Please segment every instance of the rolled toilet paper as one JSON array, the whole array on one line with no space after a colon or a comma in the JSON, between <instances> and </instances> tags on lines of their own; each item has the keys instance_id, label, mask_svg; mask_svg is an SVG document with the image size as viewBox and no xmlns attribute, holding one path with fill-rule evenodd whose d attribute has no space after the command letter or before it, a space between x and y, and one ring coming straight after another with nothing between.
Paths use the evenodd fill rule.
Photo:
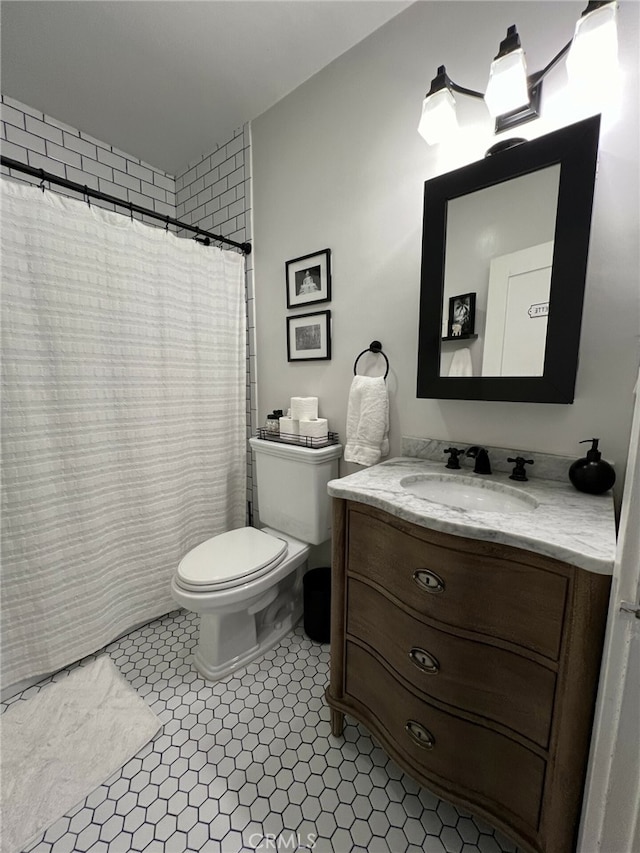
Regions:
<instances>
[{"instance_id":1,"label":"rolled toilet paper","mask_svg":"<svg viewBox=\"0 0 640 853\"><path fill-rule=\"evenodd\" d=\"M287 440L296 441L299 434L299 421L289 417L279 417L279 427L281 440Z\"/></svg>"},{"instance_id":2,"label":"rolled toilet paper","mask_svg":"<svg viewBox=\"0 0 640 853\"><path fill-rule=\"evenodd\" d=\"M305 419L318 419L318 397L293 397L290 399L291 413L291 418L299 421Z\"/></svg>"},{"instance_id":3,"label":"rolled toilet paper","mask_svg":"<svg viewBox=\"0 0 640 853\"><path fill-rule=\"evenodd\" d=\"M299 423L299 431L301 436L320 439L328 439L328 421L324 418L311 418L309 419L301 419Z\"/></svg>"}]
</instances>

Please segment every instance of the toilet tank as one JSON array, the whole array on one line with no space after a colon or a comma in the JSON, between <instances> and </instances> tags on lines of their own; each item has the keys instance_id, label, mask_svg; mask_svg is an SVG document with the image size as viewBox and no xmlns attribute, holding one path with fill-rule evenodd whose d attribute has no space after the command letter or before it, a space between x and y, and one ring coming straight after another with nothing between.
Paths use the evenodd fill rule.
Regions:
<instances>
[{"instance_id":1,"label":"toilet tank","mask_svg":"<svg viewBox=\"0 0 640 853\"><path fill-rule=\"evenodd\" d=\"M249 442L254 454L259 513L261 523L315 546L329 539L331 534L331 522L330 499L327 492L327 483L339 476L338 461L342 453L342 445L335 445L314 449L267 440L251 438Z\"/></svg>"}]
</instances>

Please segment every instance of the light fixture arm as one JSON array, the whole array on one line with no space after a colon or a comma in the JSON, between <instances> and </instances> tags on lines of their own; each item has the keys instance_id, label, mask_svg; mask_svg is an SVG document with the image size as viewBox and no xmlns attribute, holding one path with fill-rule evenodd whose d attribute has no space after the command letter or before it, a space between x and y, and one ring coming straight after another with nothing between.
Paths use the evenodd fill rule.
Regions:
<instances>
[{"instance_id":1,"label":"light fixture arm","mask_svg":"<svg viewBox=\"0 0 640 853\"><path fill-rule=\"evenodd\" d=\"M454 91L458 93L477 98L484 99L484 93L480 92L460 86L453 81L449 79L449 87Z\"/></svg>"},{"instance_id":2,"label":"light fixture arm","mask_svg":"<svg viewBox=\"0 0 640 853\"><path fill-rule=\"evenodd\" d=\"M445 89L473 97L484 98L484 94L480 92L460 86L451 80L447 73L444 64L438 67L436 75L431 82L430 87L425 97L428 98L440 90Z\"/></svg>"},{"instance_id":3,"label":"light fixture arm","mask_svg":"<svg viewBox=\"0 0 640 853\"><path fill-rule=\"evenodd\" d=\"M565 56L571 47L572 41L569 41L550 61L542 70L534 73L528 77L528 87L530 90L540 84L547 75ZM475 98L484 99L484 93L458 85L446 75L446 81L447 85L452 91Z\"/></svg>"},{"instance_id":4,"label":"light fixture arm","mask_svg":"<svg viewBox=\"0 0 640 853\"><path fill-rule=\"evenodd\" d=\"M530 88L540 83L549 72L557 65L559 61L563 59L571 47L572 41L569 41L550 61L541 71L536 72L529 77L529 86Z\"/></svg>"},{"instance_id":5,"label":"light fixture arm","mask_svg":"<svg viewBox=\"0 0 640 853\"><path fill-rule=\"evenodd\" d=\"M569 51L573 42L573 38L559 51L541 71L535 73L529 77L529 88L532 88L542 81L545 77ZM590 0L582 13L581 18L602 7L610 5L613 0Z\"/></svg>"}]
</instances>

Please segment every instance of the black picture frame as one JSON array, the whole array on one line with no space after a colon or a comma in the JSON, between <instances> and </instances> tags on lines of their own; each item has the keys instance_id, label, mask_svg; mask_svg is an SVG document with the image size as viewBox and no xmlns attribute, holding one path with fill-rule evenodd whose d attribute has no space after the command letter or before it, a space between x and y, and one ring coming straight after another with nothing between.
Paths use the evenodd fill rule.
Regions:
<instances>
[{"instance_id":1,"label":"black picture frame","mask_svg":"<svg viewBox=\"0 0 640 853\"><path fill-rule=\"evenodd\" d=\"M326 302L331 300L331 249L324 249L285 262L285 272L287 307L289 309L310 304Z\"/></svg>"},{"instance_id":2,"label":"black picture frame","mask_svg":"<svg viewBox=\"0 0 640 853\"><path fill-rule=\"evenodd\" d=\"M447 333L447 338L466 338L474 334L475 330L475 318L476 292L457 295L449 298Z\"/></svg>"},{"instance_id":3,"label":"black picture frame","mask_svg":"<svg viewBox=\"0 0 640 853\"><path fill-rule=\"evenodd\" d=\"M573 403L575 388L598 147L600 116L594 116L549 134L511 148L425 182L420 306L419 314L417 398L554 403ZM470 193L558 164L560 168L544 366L542 376L440 376L440 368L448 202Z\"/></svg>"},{"instance_id":4,"label":"black picture frame","mask_svg":"<svg viewBox=\"0 0 640 853\"><path fill-rule=\"evenodd\" d=\"M287 330L287 358L289 362L331 360L331 310L322 311L290 316L286 318Z\"/></svg>"}]
</instances>

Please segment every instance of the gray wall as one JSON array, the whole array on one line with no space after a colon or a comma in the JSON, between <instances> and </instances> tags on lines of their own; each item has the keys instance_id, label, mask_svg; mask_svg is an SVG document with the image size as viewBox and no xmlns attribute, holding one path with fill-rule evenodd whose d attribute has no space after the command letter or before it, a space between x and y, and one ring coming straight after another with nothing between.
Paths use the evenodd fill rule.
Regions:
<instances>
[{"instance_id":1,"label":"gray wall","mask_svg":"<svg viewBox=\"0 0 640 853\"><path fill-rule=\"evenodd\" d=\"M638 4L620 4L621 61L623 70L622 113L617 120L611 109L604 113L575 403L570 406L489 402L424 400L415 398L423 186L426 179L480 157L495 140L490 119L482 102L458 96L458 113L462 127L459 146L428 147L416 132L422 99L438 64L445 63L450 76L464 86L480 89L486 85L489 64L508 25L517 22L531 70L541 69L572 35L583 2L507 3L503 2L417 2L252 122L259 418L294 395L317 395L330 426L344 435L347 399L355 356L374 339L381 340L391 363L391 455L399 454L401 435L426 436L580 456L579 439L600 435L603 452L623 471L628 446L632 393L638 369L639 266L638 139ZM332 248L334 296L329 306L333 317L332 361L287 364L285 333L285 261L327 247ZM585 109L567 100L565 68L560 64L545 81L543 120L518 128L518 135L536 136L585 117Z\"/></svg>"}]
</instances>

